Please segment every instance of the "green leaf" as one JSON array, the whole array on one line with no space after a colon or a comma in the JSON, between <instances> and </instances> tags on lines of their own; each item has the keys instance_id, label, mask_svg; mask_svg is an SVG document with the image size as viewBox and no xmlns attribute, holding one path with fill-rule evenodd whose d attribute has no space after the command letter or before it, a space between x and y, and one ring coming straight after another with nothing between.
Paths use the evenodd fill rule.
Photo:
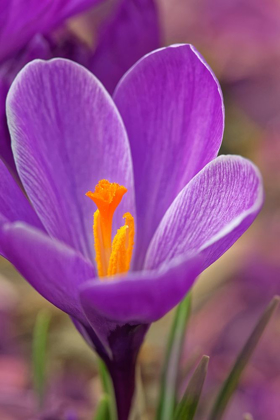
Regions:
<instances>
[{"instance_id":1,"label":"green leaf","mask_svg":"<svg viewBox=\"0 0 280 420\"><path fill-rule=\"evenodd\" d=\"M34 390L37 396L38 400L39 407L43 407L45 389L46 357L46 352L48 331L50 322L50 317L49 313L43 310L38 313L35 324L33 334L32 358L33 360L33 382Z\"/></svg>"},{"instance_id":2,"label":"green leaf","mask_svg":"<svg viewBox=\"0 0 280 420\"><path fill-rule=\"evenodd\" d=\"M109 374L106 366L102 359L98 359L98 363L99 373L101 381L105 395L107 395L109 400L109 420L117 420L117 415L115 399L114 391L110 375Z\"/></svg>"},{"instance_id":3,"label":"green leaf","mask_svg":"<svg viewBox=\"0 0 280 420\"><path fill-rule=\"evenodd\" d=\"M193 420L196 412L205 379L206 377L209 359L209 356L203 356L199 364L190 380L183 397L176 409L174 420Z\"/></svg>"},{"instance_id":4,"label":"green leaf","mask_svg":"<svg viewBox=\"0 0 280 420\"><path fill-rule=\"evenodd\" d=\"M110 420L110 404L111 404L109 395L105 394L101 397L101 398L99 403L97 409L96 413L94 417L94 420Z\"/></svg>"},{"instance_id":5,"label":"green leaf","mask_svg":"<svg viewBox=\"0 0 280 420\"><path fill-rule=\"evenodd\" d=\"M223 385L217 398L211 413L209 420L219 420L222 418L228 404L233 394L237 387L242 373L247 364L263 333L279 302L279 297L274 297L262 315L241 352L240 353L229 375Z\"/></svg>"},{"instance_id":6,"label":"green leaf","mask_svg":"<svg viewBox=\"0 0 280 420\"><path fill-rule=\"evenodd\" d=\"M179 372L179 366L186 329L191 311L191 297L190 292L183 301L179 305L176 311L173 323L168 340L167 348L162 376L160 394L157 415L157 420L170 420L173 416L175 410L177 389Z\"/></svg>"}]
</instances>

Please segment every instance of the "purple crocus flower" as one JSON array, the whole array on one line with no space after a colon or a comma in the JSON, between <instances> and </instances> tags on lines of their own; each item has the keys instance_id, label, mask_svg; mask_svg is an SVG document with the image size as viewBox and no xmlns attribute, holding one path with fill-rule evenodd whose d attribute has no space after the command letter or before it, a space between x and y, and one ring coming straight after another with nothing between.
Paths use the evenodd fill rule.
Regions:
<instances>
[{"instance_id":1,"label":"purple crocus flower","mask_svg":"<svg viewBox=\"0 0 280 420\"><path fill-rule=\"evenodd\" d=\"M2 163L1 167L1 226L0 244L1 252L44 297L71 316L77 328L107 364L114 384L120 420L127 419L134 390L134 372L137 353L150 323L158 319L180 302L189 290L198 274L223 254L252 223L262 206L263 190L259 171L251 162L238 156L217 156L222 140L224 121L223 103L219 84L203 59L191 45L176 45L150 53L136 63L119 82L112 99L101 84L89 71L77 64L63 59L47 61L36 60L26 66L17 77L8 93L7 112L13 151L18 173L28 198L21 191ZM85 194L97 185L95 191L87 194L95 200L99 210ZM94 236L92 232L92 216L94 212ZM133 239L133 219L137 233ZM111 230L115 236L110 247L111 236ZM123 227L122 214L126 219Z\"/></svg>"}]
</instances>

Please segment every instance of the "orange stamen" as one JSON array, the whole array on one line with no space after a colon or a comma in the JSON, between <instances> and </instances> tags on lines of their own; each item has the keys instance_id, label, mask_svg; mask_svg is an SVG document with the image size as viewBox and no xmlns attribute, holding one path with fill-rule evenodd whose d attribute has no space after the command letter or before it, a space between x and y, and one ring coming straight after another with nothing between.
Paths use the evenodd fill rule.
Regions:
<instances>
[{"instance_id":1,"label":"orange stamen","mask_svg":"<svg viewBox=\"0 0 280 420\"><path fill-rule=\"evenodd\" d=\"M128 272L133 250L134 228L134 218L128 213L124 214L125 221L125 225L119 229L112 243L111 239L112 231L113 216L116 209L120 203L124 194L128 191L126 188L116 183L111 183L106 180L102 180L96 185L94 193L90 191L85 194L94 201L98 208L94 214L93 232L94 236L94 244L96 256L97 270L100 277L108 276Z\"/></svg>"},{"instance_id":2,"label":"orange stamen","mask_svg":"<svg viewBox=\"0 0 280 420\"><path fill-rule=\"evenodd\" d=\"M125 223L117 232L114 238L112 245L112 250L109 263L108 272L108 276L112 276L117 274L124 273L128 272L132 255L134 240L134 219L130 213L126 213L123 217L125 218Z\"/></svg>"}]
</instances>

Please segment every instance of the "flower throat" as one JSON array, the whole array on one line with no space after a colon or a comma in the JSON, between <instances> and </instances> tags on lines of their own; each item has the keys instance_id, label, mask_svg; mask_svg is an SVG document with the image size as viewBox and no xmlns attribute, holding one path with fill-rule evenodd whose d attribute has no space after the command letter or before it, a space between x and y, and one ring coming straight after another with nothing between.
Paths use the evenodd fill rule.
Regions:
<instances>
[{"instance_id":1,"label":"flower throat","mask_svg":"<svg viewBox=\"0 0 280 420\"><path fill-rule=\"evenodd\" d=\"M94 192L89 191L85 195L93 200L97 207L93 219L93 228L95 255L97 265L97 269L99 277L111 276L128 272L132 256L134 241L134 218L130 213L126 213L122 216L125 219L124 226L120 227L112 242L112 228L114 212L120 203L124 194L128 191L126 188L116 183L111 183L107 180L100 180L96 186Z\"/></svg>"}]
</instances>

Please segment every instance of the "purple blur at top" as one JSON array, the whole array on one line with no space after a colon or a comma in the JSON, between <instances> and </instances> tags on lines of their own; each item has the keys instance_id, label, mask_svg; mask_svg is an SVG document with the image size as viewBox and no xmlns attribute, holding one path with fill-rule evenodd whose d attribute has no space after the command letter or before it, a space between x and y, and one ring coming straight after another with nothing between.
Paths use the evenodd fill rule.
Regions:
<instances>
[{"instance_id":1,"label":"purple blur at top","mask_svg":"<svg viewBox=\"0 0 280 420\"><path fill-rule=\"evenodd\" d=\"M25 45L34 35L38 33L45 34L58 25L64 20L75 14L79 13L92 6L100 2L102 0L12 0L0 0L0 62L5 59Z\"/></svg>"},{"instance_id":2,"label":"purple blur at top","mask_svg":"<svg viewBox=\"0 0 280 420\"><path fill-rule=\"evenodd\" d=\"M77 64L64 59L46 61L36 60L29 64L19 73L8 94L7 113L14 157L18 173L29 200L21 191L3 164L1 164L0 239L1 252L40 294L71 316L78 330L95 348L107 365L114 383L120 420L127 420L134 388L134 372L137 353L150 323L158 319L180 302L190 289L196 277L226 251L247 229L260 211L263 201L263 191L260 173L250 161L238 156L217 156L223 136L224 116L222 96L218 82L198 52L191 45L176 45L154 51L141 59L124 75L111 98L102 85L89 71ZM96 207L84 194L104 178L125 186L128 191L124 197L114 218L113 235L122 223L121 216L128 211L134 216L137 231L132 265L129 273L102 281L96 276L92 227L92 216Z\"/></svg>"},{"instance_id":3,"label":"purple blur at top","mask_svg":"<svg viewBox=\"0 0 280 420\"><path fill-rule=\"evenodd\" d=\"M5 53L9 57L0 63L0 157L9 168L13 175L17 177L13 155L11 149L11 142L6 120L5 106L6 96L12 82L20 70L29 62L37 58L46 60L56 57L68 58L86 67L97 76L109 93L112 94L119 80L130 67L139 59L147 53L158 48L160 44L160 32L158 18L158 12L154 0L119 0L112 9L110 15L101 24L94 40L95 48L91 48L65 29L60 31L59 36L55 36L51 33L45 34L53 27L45 28L41 21L39 26L41 8L47 3L38 1L32 13L39 15L26 28L28 34L33 36L26 45L22 45L23 37L18 38L17 27L25 22L30 16L26 14L20 14L20 8L23 2L9 2L10 16L18 17L18 25L11 25L9 35L5 41L0 44L0 57ZM82 1L63 1L73 13L78 10L77 6L97 4L100 0ZM64 8L54 15L49 13L49 17L66 17ZM10 43L15 38L17 47L22 47L20 51L16 51ZM49 12L55 12L52 8Z\"/></svg>"}]
</instances>

